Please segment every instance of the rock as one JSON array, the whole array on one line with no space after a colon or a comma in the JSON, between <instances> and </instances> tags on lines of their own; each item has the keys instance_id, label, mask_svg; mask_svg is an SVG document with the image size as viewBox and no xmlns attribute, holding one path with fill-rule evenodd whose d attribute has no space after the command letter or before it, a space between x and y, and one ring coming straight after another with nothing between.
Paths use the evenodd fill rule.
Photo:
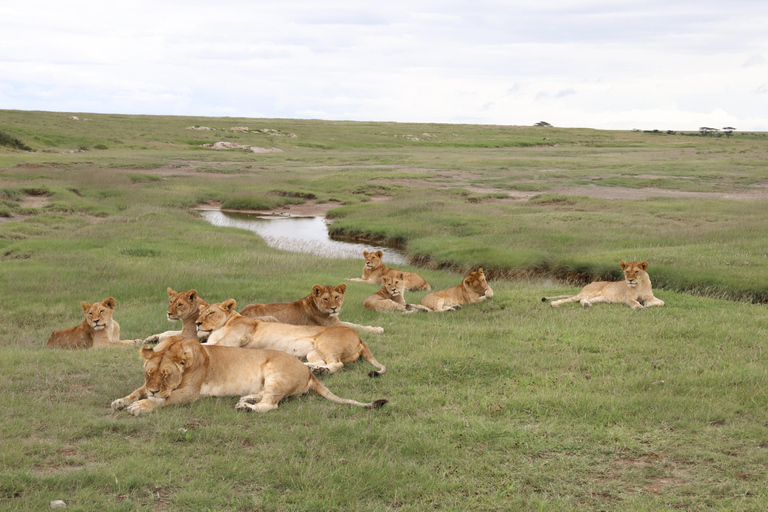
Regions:
<instances>
[{"instance_id":1,"label":"rock","mask_svg":"<svg viewBox=\"0 0 768 512\"><path fill-rule=\"evenodd\" d=\"M50 502L50 508L53 509L65 508L67 506L65 502L62 500L55 500Z\"/></svg>"}]
</instances>

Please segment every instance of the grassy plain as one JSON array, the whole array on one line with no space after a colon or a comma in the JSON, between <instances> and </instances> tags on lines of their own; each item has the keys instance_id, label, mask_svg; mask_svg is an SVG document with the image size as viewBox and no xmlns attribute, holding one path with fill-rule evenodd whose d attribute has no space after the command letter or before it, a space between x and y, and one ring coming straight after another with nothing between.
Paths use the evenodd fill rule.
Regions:
<instances>
[{"instance_id":1,"label":"grassy plain","mask_svg":"<svg viewBox=\"0 0 768 512\"><path fill-rule=\"evenodd\" d=\"M11 220L0 224L0 368L0 404L7 419L0 428L0 505L6 510L38 510L61 498L74 510L763 510L768 504L768 424L765 419L766 373L766 263L768 148L764 134L738 134L730 139L581 129L103 115L0 111L0 131L33 147L35 153L0 147L0 217ZM376 412L344 408L312 395L290 400L266 416L235 412L236 397L205 400L138 418L109 410L109 403L141 385L141 364L135 349L65 352L44 349L49 332L81 322L79 302L115 297L124 338L138 338L167 329L165 288L196 289L210 302L234 297L239 303L296 300L316 283L337 284L361 273L362 262L275 251L250 232L212 227L190 212L193 205L216 200L243 207L272 207L309 198L339 204L329 212L339 233L365 233L399 240L428 267L405 267L425 276L436 290L458 284L461 269L482 265L498 275L527 275L532 279L492 281L495 299L448 315L384 315L363 311L362 300L377 288L350 282L343 319L385 327L385 334L363 336L389 373L370 380L363 361L323 380L337 394L365 401L386 397L391 403ZM619 259L645 259L665 308L631 311L621 306L547 308L538 298L578 289L553 277L617 276ZM280 154L210 150L199 145L220 140L283 150ZM271 130L232 133L233 126ZM218 128L214 131L187 130L195 124ZM424 291L407 297L417 303Z\"/></svg>"}]
</instances>

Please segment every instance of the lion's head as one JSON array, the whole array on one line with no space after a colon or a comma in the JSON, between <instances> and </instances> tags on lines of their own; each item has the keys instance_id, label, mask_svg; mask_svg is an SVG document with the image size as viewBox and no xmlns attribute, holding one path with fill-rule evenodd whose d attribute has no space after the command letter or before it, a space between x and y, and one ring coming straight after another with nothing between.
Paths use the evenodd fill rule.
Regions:
<instances>
[{"instance_id":1,"label":"lion's head","mask_svg":"<svg viewBox=\"0 0 768 512\"><path fill-rule=\"evenodd\" d=\"M405 280L403 273L399 273L395 276L382 276L382 282L383 286L387 291L388 294L393 297L402 296L404 295L406 285Z\"/></svg>"},{"instance_id":2,"label":"lion's head","mask_svg":"<svg viewBox=\"0 0 768 512\"><path fill-rule=\"evenodd\" d=\"M171 322L195 316L199 311L199 297L195 289L184 292L178 292L169 287L167 290L169 301L169 305L167 311L167 319Z\"/></svg>"},{"instance_id":3,"label":"lion's head","mask_svg":"<svg viewBox=\"0 0 768 512\"><path fill-rule=\"evenodd\" d=\"M639 282L647 276L646 271L649 265L647 261L643 261L639 262L635 261L628 263L621 260L620 265L624 273L626 281L628 287L636 287Z\"/></svg>"},{"instance_id":4,"label":"lion's head","mask_svg":"<svg viewBox=\"0 0 768 512\"><path fill-rule=\"evenodd\" d=\"M317 284L313 286L311 296L314 306L321 314L333 317L337 317L340 313L347 287L343 283L335 287L330 285L322 286Z\"/></svg>"},{"instance_id":5,"label":"lion's head","mask_svg":"<svg viewBox=\"0 0 768 512\"><path fill-rule=\"evenodd\" d=\"M363 254L365 262L365 269L375 270L382 266L382 262L383 252L380 250L373 252L363 251Z\"/></svg>"},{"instance_id":6,"label":"lion's head","mask_svg":"<svg viewBox=\"0 0 768 512\"><path fill-rule=\"evenodd\" d=\"M112 323L112 318L115 305L115 298L109 297L103 301L90 304L85 301L81 302L81 307L85 316L85 318L90 327L95 330L101 330Z\"/></svg>"},{"instance_id":7,"label":"lion's head","mask_svg":"<svg viewBox=\"0 0 768 512\"><path fill-rule=\"evenodd\" d=\"M493 291L487 283L484 273L483 268L478 268L478 270L465 277L462 283L463 286L479 295L489 298L493 298Z\"/></svg>"},{"instance_id":8,"label":"lion's head","mask_svg":"<svg viewBox=\"0 0 768 512\"><path fill-rule=\"evenodd\" d=\"M190 339L179 339L160 352L155 352L152 347L144 346L140 352L141 357L145 359L144 368L145 384L148 397L155 400L163 400L168 398L171 392L179 387L186 372L190 371L205 356L198 341Z\"/></svg>"},{"instance_id":9,"label":"lion's head","mask_svg":"<svg viewBox=\"0 0 768 512\"><path fill-rule=\"evenodd\" d=\"M210 304L209 306L200 305L199 309L200 313L196 322L198 337L201 339L208 336L212 332L223 327L233 312L235 312L236 300L230 299L221 303Z\"/></svg>"}]
</instances>

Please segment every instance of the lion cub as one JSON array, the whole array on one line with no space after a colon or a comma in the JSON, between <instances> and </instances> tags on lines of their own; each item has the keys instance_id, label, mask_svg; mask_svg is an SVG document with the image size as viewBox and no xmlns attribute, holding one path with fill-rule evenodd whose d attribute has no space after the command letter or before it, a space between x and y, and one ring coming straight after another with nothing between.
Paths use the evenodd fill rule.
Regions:
<instances>
[{"instance_id":1,"label":"lion cub","mask_svg":"<svg viewBox=\"0 0 768 512\"><path fill-rule=\"evenodd\" d=\"M620 264L625 276L625 280L616 282L599 281L588 284L576 295L567 295L541 298L544 302L554 299L562 299L551 302L551 307L556 307L562 304L572 302L579 302L584 307L589 307L594 304L601 303L623 303L633 309L638 309L643 307L664 306L664 302L653 295L651 282L646 270L650 264L646 261L628 263L622 260Z\"/></svg>"},{"instance_id":2,"label":"lion cub","mask_svg":"<svg viewBox=\"0 0 768 512\"><path fill-rule=\"evenodd\" d=\"M365 263L363 269L363 274L362 278L348 278L347 280L352 281L363 282L371 284L382 284L382 278L384 275L395 276L399 273L403 273L406 290L431 290L431 287L423 277L416 273L408 272L387 268L382 261L383 253L381 250L374 252L363 251Z\"/></svg>"},{"instance_id":3,"label":"lion cub","mask_svg":"<svg viewBox=\"0 0 768 512\"><path fill-rule=\"evenodd\" d=\"M378 292L366 298L363 305L365 309L370 309L377 312L400 312L411 313L418 310L427 311L425 307L413 304L407 304L404 299L405 285L406 287L403 273L399 273L394 277L387 275L382 276L383 286Z\"/></svg>"},{"instance_id":4,"label":"lion cub","mask_svg":"<svg viewBox=\"0 0 768 512\"><path fill-rule=\"evenodd\" d=\"M85 301L81 302L81 308L85 316L85 320L80 325L66 329L54 331L47 342L48 348L80 349L97 348L111 346L138 346L142 344L142 340L120 340L120 326L113 318L113 313L115 305L115 298L109 297L103 301L90 304Z\"/></svg>"},{"instance_id":5,"label":"lion cub","mask_svg":"<svg viewBox=\"0 0 768 512\"><path fill-rule=\"evenodd\" d=\"M461 304L474 303L493 297L493 291L487 283L483 269L479 269L465 277L460 285L444 290L432 293L427 295L421 300L420 305L433 312L440 312L461 309Z\"/></svg>"}]
</instances>

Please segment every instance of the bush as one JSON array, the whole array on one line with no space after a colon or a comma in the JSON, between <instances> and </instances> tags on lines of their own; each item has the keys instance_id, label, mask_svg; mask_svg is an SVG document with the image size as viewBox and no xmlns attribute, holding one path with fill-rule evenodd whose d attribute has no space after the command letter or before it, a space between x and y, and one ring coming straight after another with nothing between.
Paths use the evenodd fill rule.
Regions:
<instances>
[{"instance_id":1,"label":"bush","mask_svg":"<svg viewBox=\"0 0 768 512\"><path fill-rule=\"evenodd\" d=\"M5 146L25 151L33 151L32 148L27 145L22 141L16 138L14 138L4 132L0 132L0 146Z\"/></svg>"}]
</instances>

